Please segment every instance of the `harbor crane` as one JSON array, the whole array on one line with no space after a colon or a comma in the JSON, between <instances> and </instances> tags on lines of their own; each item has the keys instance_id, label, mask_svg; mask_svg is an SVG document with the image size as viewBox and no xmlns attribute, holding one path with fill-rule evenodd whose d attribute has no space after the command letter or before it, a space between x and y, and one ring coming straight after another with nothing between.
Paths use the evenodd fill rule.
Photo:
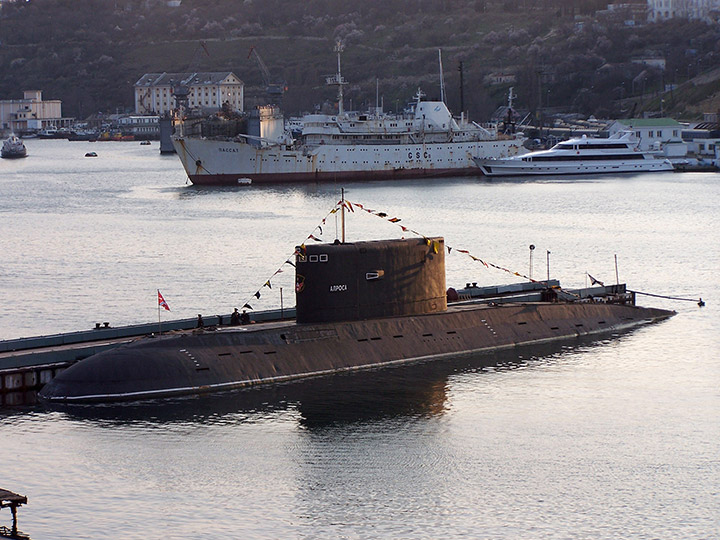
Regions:
<instances>
[{"instance_id":1,"label":"harbor crane","mask_svg":"<svg viewBox=\"0 0 720 540\"><path fill-rule=\"evenodd\" d=\"M262 74L263 82L265 85L265 92L270 104L275 105L280 105L284 93L287 89L286 83L274 81L271 77L268 69L258 52L255 46L251 46L250 50L248 54L248 59L254 55L260 70Z\"/></svg>"},{"instance_id":2,"label":"harbor crane","mask_svg":"<svg viewBox=\"0 0 720 540\"><path fill-rule=\"evenodd\" d=\"M187 69L188 76L185 80L175 81L171 81L173 96L175 100L177 108L187 110L190 92L190 84L192 80L197 74L197 69L203 54L209 57L211 56L205 42L200 40L195 50L193 57Z\"/></svg>"}]
</instances>

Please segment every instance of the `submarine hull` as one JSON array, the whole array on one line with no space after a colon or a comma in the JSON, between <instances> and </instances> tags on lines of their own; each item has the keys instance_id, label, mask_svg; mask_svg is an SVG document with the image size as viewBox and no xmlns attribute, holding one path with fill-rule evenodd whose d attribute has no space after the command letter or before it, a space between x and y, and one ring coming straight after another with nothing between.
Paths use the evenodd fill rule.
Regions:
<instances>
[{"instance_id":1,"label":"submarine hull","mask_svg":"<svg viewBox=\"0 0 720 540\"><path fill-rule=\"evenodd\" d=\"M49 401L72 402L95 402L133 400L213 392L315 376L472 354L478 352L618 330L664 319L675 314L671 311L621 304L599 303L527 303L492 306L475 304L453 305L439 313L324 323L271 322L235 327L190 331L143 338L78 362L49 382L40 393L40 397Z\"/></svg>"}]
</instances>

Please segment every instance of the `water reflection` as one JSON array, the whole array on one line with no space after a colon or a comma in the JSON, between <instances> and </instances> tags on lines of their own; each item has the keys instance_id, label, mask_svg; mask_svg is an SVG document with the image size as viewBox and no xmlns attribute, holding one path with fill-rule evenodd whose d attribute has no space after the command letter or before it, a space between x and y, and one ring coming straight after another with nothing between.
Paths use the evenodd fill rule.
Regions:
<instances>
[{"instance_id":1,"label":"water reflection","mask_svg":"<svg viewBox=\"0 0 720 540\"><path fill-rule=\"evenodd\" d=\"M520 368L541 369L544 365L562 360L563 356L580 348L594 348L609 342L607 338L579 338L573 341L530 345L513 349L418 364L309 379L280 385L254 388L218 394L120 404L75 405L47 404L48 409L62 413L70 419L93 422L106 427L135 424L149 427L191 423L208 424L253 423L290 412L296 413L299 427L311 430L357 423L368 423L386 419L442 417L448 407L448 391L453 376L470 373L481 374Z\"/></svg>"},{"instance_id":2,"label":"water reflection","mask_svg":"<svg viewBox=\"0 0 720 540\"><path fill-rule=\"evenodd\" d=\"M400 189L423 190L443 188L450 186L459 186L467 184L469 178L461 176L443 178L440 183L437 178L397 179L391 181L383 180L369 180L361 176L354 179L345 179L341 182L327 180L318 182L296 183L255 183L251 185L225 186L206 186L187 183L181 189L180 198L201 195L211 195L219 193L241 193L251 191L274 195L290 195L323 196L330 194L339 196L342 189L367 192L377 190L393 190Z\"/></svg>"},{"instance_id":3,"label":"water reflection","mask_svg":"<svg viewBox=\"0 0 720 540\"><path fill-rule=\"evenodd\" d=\"M181 199L203 196L215 196L219 194L243 194L250 190L256 194L259 192L264 194L285 196L300 195L314 196L315 195L339 192L341 189L334 184L318 184L314 183L302 184L257 184L250 186L212 186L196 185L188 183L184 186L180 187L167 188L179 193Z\"/></svg>"}]
</instances>

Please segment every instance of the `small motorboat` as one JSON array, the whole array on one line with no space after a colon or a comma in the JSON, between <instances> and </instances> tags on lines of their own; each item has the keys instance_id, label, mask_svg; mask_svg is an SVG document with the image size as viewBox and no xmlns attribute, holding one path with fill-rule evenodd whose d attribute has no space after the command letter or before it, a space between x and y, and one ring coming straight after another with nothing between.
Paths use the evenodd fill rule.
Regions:
<instances>
[{"instance_id":1,"label":"small motorboat","mask_svg":"<svg viewBox=\"0 0 720 540\"><path fill-rule=\"evenodd\" d=\"M1 158L23 158L27 156L27 150L22 140L12 133L8 139L4 141L0 153Z\"/></svg>"},{"instance_id":2,"label":"small motorboat","mask_svg":"<svg viewBox=\"0 0 720 540\"><path fill-rule=\"evenodd\" d=\"M85 155L85 157L97 157L97 153L93 151L89 152L88 151Z\"/></svg>"}]
</instances>

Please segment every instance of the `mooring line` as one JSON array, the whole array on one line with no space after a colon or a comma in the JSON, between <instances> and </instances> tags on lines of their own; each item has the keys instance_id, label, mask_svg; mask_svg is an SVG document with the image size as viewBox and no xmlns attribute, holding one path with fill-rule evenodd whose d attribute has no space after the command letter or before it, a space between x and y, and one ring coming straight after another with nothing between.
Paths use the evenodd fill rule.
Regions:
<instances>
[{"instance_id":1,"label":"mooring line","mask_svg":"<svg viewBox=\"0 0 720 540\"><path fill-rule=\"evenodd\" d=\"M654 297L674 300L695 302L701 307L705 305L705 303L701 297L697 299L691 298L685 298L663 295L661 295L639 291L629 290L631 292L635 294L639 294Z\"/></svg>"}]
</instances>

